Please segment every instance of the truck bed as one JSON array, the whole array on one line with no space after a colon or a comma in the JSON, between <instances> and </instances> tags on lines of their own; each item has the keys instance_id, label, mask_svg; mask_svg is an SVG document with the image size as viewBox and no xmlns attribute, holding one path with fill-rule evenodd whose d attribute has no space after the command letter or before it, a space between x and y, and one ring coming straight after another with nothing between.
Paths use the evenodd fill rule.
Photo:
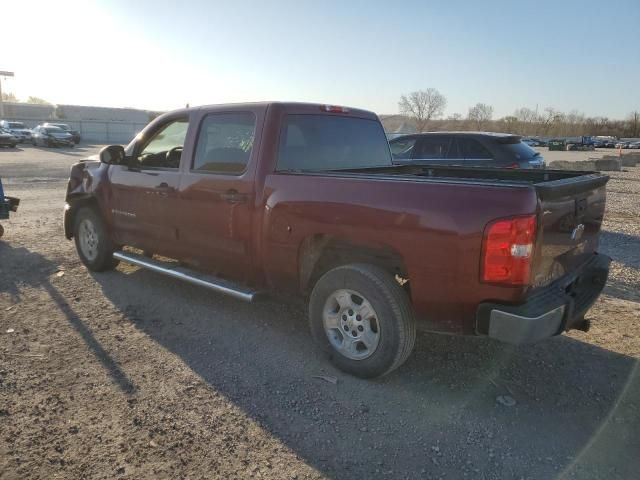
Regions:
<instances>
[{"instance_id":1,"label":"truck bed","mask_svg":"<svg viewBox=\"0 0 640 480\"><path fill-rule=\"evenodd\" d=\"M335 170L331 172L321 172L322 175L333 174L341 175L350 174L375 178L386 177L396 179L406 177L415 180L422 178L430 181L463 183L475 183L495 186L516 187L534 187L541 199L553 198L573 194L590 189L594 189L604 185L608 182L609 176L593 171L542 170L528 169L514 169L441 166L396 165L391 167L371 168L344 170Z\"/></svg>"}]
</instances>

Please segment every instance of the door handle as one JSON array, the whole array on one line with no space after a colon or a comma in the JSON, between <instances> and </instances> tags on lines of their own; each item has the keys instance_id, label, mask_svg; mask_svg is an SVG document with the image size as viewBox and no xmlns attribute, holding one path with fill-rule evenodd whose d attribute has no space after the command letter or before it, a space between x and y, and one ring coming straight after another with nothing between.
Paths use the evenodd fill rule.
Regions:
<instances>
[{"instance_id":1,"label":"door handle","mask_svg":"<svg viewBox=\"0 0 640 480\"><path fill-rule=\"evenodd\" d=\"M220 198L229 203L235 204L238 203L245 203L247 200L247 195L240 193L234 189L232 189L220 194Z\"/></svg>"},{"instance_id":2,"label":"door handle","mask_svg":"<svg viewBox=\"0 0 640 480\"><path fill-rule=\"evenodd\" d=\"M173 193L175 191L175 187L170 186L165 182L163 182L154 188L154 193L158 195L166 197L169 193Z\"/></svg>"}]
</instances>

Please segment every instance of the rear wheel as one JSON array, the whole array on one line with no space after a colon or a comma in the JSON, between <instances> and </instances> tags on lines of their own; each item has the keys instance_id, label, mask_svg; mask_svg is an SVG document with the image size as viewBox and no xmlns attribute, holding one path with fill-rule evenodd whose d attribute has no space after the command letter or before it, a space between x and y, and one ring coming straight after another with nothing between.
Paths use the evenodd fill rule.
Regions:
<instances>
[{"instance_id":1,"label":"rear wheel","mask_svg":"<svg viewBox=\"0 0 640 480\"><path fill-rule=\"evenodd\" d=\"M310 325L313 336L320 346L329 353L331 361L341 370L359 377L370 378L384 375L399 367L408 357L413 349L416 333L412 307L406 293L391 274L379 267L366 264L350 264L335 268L322 276L315 285L311 295L309 307Z\"/></svg>"},{"instance_id":2,"label":"rear wheel","mask_svg":"<svg viewBox=\"0 0 640 480\"><path fill-rule=\"evenodd\" d=\"M114 246L108 234L105 223L96 210L90 207L81 207L76 214L74 226L74 238L77 251L80 258L84 265L91 271L103 271L115 268L119 262L113 258Z\"/></svg>"}]
</instances>

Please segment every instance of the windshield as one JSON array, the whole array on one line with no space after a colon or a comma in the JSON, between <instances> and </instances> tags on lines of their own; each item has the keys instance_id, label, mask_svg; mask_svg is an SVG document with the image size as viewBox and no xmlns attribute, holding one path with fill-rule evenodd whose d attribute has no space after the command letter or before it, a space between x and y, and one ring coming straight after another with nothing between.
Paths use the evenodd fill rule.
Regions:
<instances>
[{"instance_id":1,"label":"windshield","mask_svg":"<svg viewBox=\"0 0 640 480\"><path fill-rule=\"evenodd\" d=\"M9 127L13 129L22 129L26 128L24 124L19 122L9 122Z\"/></svg>"},{"instance_id":2,"label":"windshield","mask_svg":"<svg viewBox=\"0 0 640 480\"><path fill-rule=\"evenodd\" d=\"M508 150L513 155L518 159L527 159L539 155L537 151L527 144L521 141L522 142L505 144L501 145Z\"/></svg>"},{"instance_id":3,"label":"windshield","mask_svg":"<svg viewBox=\"0 0 640 480\"><path fill-rule=\"evenodd\" d=\"M45 129L47 133L59 133L57 134L65 133L63 130L57 127L48 127Z\"/></svg>"},{"instance_id":4,"label":"windshield","mask_svg":"<svg viewBox=\"0 0 640 480\"><path fill-rule=\"evenodd\" d=\"M374 120L327 115L296 115L286 115L281 130L277 170L327 170L387 166L391 165L391 156L388 143L381 124Z\"/></svg>"}]
</instances>

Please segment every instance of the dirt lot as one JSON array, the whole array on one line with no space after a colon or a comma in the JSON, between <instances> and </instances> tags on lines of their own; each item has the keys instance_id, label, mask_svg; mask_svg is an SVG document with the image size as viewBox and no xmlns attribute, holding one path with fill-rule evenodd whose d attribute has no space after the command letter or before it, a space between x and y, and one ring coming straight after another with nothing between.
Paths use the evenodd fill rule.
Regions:
<instances>
[{"instance_id":1,"label":"dirt lot","mask_svg":"<svg viewBox=\"0 0 640 480\"><path fill-rule=\"evenodd\" d=\"M638 479L640 460L640 166L612 174L602 249L615 259L606 293L592 310L593 327L589 333L575 332L537 345L514 348L483 339L419 334L415 353L398 372L377 381L356 380L333 369L313 345L308 333L304 306L274 300L252 306L128 266L103 274L90 274L78 261L72 243L64 240L60 221L68 165L97 148L51 151L24 146L23 150L0 150L0 172L8 194L23 198L19 213L4 224L7 233L0 243L0 479L26 479L397 478L545 478ZM334 376L337 384L320 379L316 375Z\"/></svg>"}]
</instances>

